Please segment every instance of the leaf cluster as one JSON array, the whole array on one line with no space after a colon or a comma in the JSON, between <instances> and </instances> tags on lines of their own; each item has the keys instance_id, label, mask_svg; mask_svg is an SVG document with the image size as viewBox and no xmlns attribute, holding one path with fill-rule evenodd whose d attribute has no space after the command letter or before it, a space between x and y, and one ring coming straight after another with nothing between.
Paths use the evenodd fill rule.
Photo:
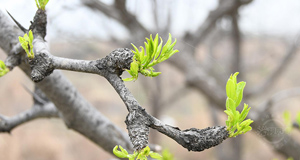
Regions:
<instances>
[{"instance_id":1,"label":"leaf cluster","mask_svg":"<svg viewBox=\"0 0 300 160\"><path fill-rule=\"evenodd\" d=\"M120 150L118 150L118 146L115 146L113 150L113 152L117 157L122 158L128 158L128 160L147 160L148 155L149 156L154 159L159 159L163 157L159 154L149 150L151 149L148 146L144 148L144 149L140 151L136 151L132 154L130 154L121 146L119 146Z\"/></svg>"},{"instance_id":2,"label":"leaf cluster","mask_svg":"<svg viewBox=\"0 0 300 160\"><path fill-rule=\"evenodd\" d=\"M172 44L172 38L171 34L169 34L169 38L164 46L162 46L163 42L162 38L158 36L158 34L157 33L155 37L153 40L152 35L150 35L150 39L146 38L145 47L140 46L140 51L133 43L132 46L134 47L135 51L132 50L134 54L133 58L133 62L131 63L130 70L127 70L128 72L132 77L130 78L122 79L125 81L129 81L136 80L138 77L138 73L140 73L145 76L151 77L155 77L162 73L160 72L154 72L154 70L153 66L157 64L166 60L176 53L180 51L176 50L173 50L174 45L176 44L176 39ZM159 42L159 38L160 40L160 44Z\"/></svg>"},{"instance_id":3,"label":"leaf cluster","mask_svg":"<svg viewBox=\"0 0 300 160\"><path fill-rule=\"evenodd\" d=\"M6 66L4 62L1 60L0 61L0 77L4 76L5 74L9 72L9 70Z\"/></svg>"},{"instance_id":4,"label":"leaf cluster","mask_svg":"<svg viewBox=\"0 0 300 160\"><path fill-rule=\"evenodd\" d=\"M40 9L45 10L45 6L46 6L49 0L35 0L37 8Z\"/></svg>"},{"instance_id":5,"label":"leaf cluster","mask_svg":"<svg viewBox=\"0 0 300 160\"><path fill-rule=\"evenodd\" d=\"M34 58L33 47L33 43L32 45L33 39L33 34L31 30L28 32L28 36L26 32L24 36L24 37L19 36L19 42L20 42L22 47L25 51L27 54L28 58L34 59L32 58Z\"/></svg>"},{"instance_id":6,"label":"leaf cluster","mask_svg":"<svg viewBox=\"0 0 300 160\"><path fill-rule=\"evenodd\" d=\"M228 116L228 120L226 120L226 125L229 132L229 137L234 137L238 135L243 134L251 130L252 129L250 125L253 121L250 119L245 120L251 108L250 106L249 109L247 104L244 104L244 107L241 113L235 109L238 107L242 100L243 96L243 91L246 84L247 83L242 81L238 83L236 78L239 73L237 72L233 75L231 75L227 82L226 87L227 98L226 101L226 110L224 111Z\"/></svg>"}]
</instances>

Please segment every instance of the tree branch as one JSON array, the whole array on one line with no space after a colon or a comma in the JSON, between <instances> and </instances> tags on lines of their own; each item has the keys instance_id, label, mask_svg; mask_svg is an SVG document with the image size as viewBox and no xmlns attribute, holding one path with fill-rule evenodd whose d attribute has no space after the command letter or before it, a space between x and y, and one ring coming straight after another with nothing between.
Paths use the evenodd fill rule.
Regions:
<instances>
[{"instance_id":1,"label":"tree branch","mask_svg":"<svg viewBox=\"0 0 300 160\"><path fill-rule=\"evenodd\" d=\"M36 12L41 15L35 15L33 24L30 28L34 31L34 42L35 58L29 61L32 70L31 75L32 79L37 82L37 86L44 92L51 101L53 101L59 111L67 126L83 134L99 145L105 147L106 151L112 152L112 144L116 145L116 141L106 136L114 137L118 137L124 141L118 144L126 147L124 148L130 148L125 138L120 133L118 129L93 108L90 104L86 102L71 84L63 78L59 72L53 72L54 67L74 70L94 72L98 69L98 74L105 77L115 89L127 107L129 113L125 121L128 129L130 138L136 150L140 150L148 145L148 141L149 127L154 128L170 137L189 150L197 151L201 151L219 144L228 137L228 132L225 127L214 127L201 130L192 128L187 130L181 131L177 128L165 125L158 120L146 113L140 106L133 96L125 86L120 76L124 69L129 69L132 61L133 53L128 49L118 49L102 59L90 62L77 60L73 60L53 57L48 50L44 38L45 30L39 24L45 27L45 12ZM19 66L28 74L30 71L27 64L23 63ZM55 62L56 58L60 63Z\"/></svg>"},{"instance_id":2,"label":"tree branch","mask_svg":"<svg viewBox=\"0 0 300 160\"><path fill-rule=\"evenodd\" d=\"M59 117L59 113L57 109L55 107L53 103L47 103L43 105L39 105L35 104L31 109L21 113L17 115L12 117L8 117L1 115L0 116L0 132L11 132L11 130L20 125L35 119L40 118L57 118Z\"/></svg>"},{"instance_id":3,"label":"tree branch","mask_svg":"<svg viewBox=\"0 0 300 160\"><path fill-rule=\"evenodd\" d=\"M232 22L232 34L233 48L232 63L231 61L232 66L231 73L240 72L241 72L240 68L241 60L241 38L239 26L238 21L238 11L236 10L237 11L231 14ZM238 3L237 1L236 3Z\"/></svg>"},{"instance_id":4,"label":"tree branch","mask_svg":"<svg viewBox=\"0 0 300 160\"><path fill-rule=\"evenodd\" d=\"M202 68L197 65L196 61L191 54L179 54L169 59L173 62L172 64L179 69L183 73L186 78L187 83L202 93L222 111L225 109L225 105L226 97L225 93L217 83L215 79L203 71ZM256 132L269 141L273 148L278 152L288 157L292 156L293 158L300 157L300 145L291 137L283 132L281 132L282 130L275 122L270 116L268 112L262 112L259 110L255 110L255 108L252 108L249 114L249 118L254 121L252 127ZM273 131L278 131L278 134L274 135ZM286 143L275 143L277 142L281 142L282 139ZM268 123L264 123L266 118Z\"/></svg>"},{"instance_id":5,"label":"tree branch","mask_svg":"<svg viewBox=\"0 0 300 160\"><path fill-rule=\"evenodd\" d=\"M206 37L208 34L214 27L217 20L226 15L230 14L238 9L240 6L248 4L254 0L241 0L240 3L235 3L236 0L226 0L228 1L219 0L219 4L217 8L214 10L210 11L209 15L208 16L202 24L196 31L195 33L186 35L185 40L188 40L191 45L195 46L202 42Z\"/></svg>"},{"instance_id":6,"label":"tree branch","mask_svg":"<svg viewBox=\"0 0 300 160\"><path fill-rule=\"evenodd\" d=\"M126 8L126 0L117 0L113 6L109 6L98 0L81 0L84 5L94 10L97 10L101 12L107 16L114 19L124 25L131 33L135 38L140 37L145 37L145 34L148 33L147 29L143 27L143 25L137 20L136 16L128 12Z\"/></svg>"},{"instance_id":7,"label":"tree branch","mask_svg":"<svg viewBox=\"0 0 300 160\"><path fill-rule=\"evenodd\" d=\"M132 151L132 145L127 134L125 133L118 127L110 121L82 97L75 88L59 71L54 71L51 75L47 77L42 81L36 84L53 103L57 108L62 115L62 117L68 127L73 129L86 137L111 154L115 145L120 145L127 149L128 151ZM7 18L1 11L0 14L0 46L6 53L10 55L15 52L12 52L13 47L20 43L19 42L17 37L23 35L22 31L15 27ZM31 70L29 66L26 62L25 54L21 52L17 54L21 55L19 60L21 63L20 68L30 77Z\"/></svg>"},{"instance_id":8,"label":"tree branch","mask_svg":"<svg viewBox=\"0 0 300 160\"><path fill-rule=\"evenodd\" d=\"M223 140L227 139L229 135L228 132L224 126L209 127L205 129L197 129L193 128L181 131L179 128L170 126L163 123L146 112L139 104L126 87L121 79L117 75L113 74L107 74L103 76L110 82L110 83L114 88L128 108L129 112L126 119L127 128L129 132L130 137L135 149L139 150L147 146L148 142L149 127L155 129L171 138L181 145L189 150L196 151L202 151L222 143Z\"/></svg>"},{"instance_id":9,"label":"tree branch","mask_svg":"<svg viewBox=\"0 0 300 160\"><path fill-rule=\"evenodd\" d=\"M298 49L298 48L300 41L300 35L298 35L294 43L289 47L288 51L277 66L273 71L273 72L269 74L269 75L263 82L259 83L260 85L257 87L252 89L247 92L245 92L245 96L249 97L253 96L257 96L265 92L270 89L273 85L278 79L283 72L288 66L293 59L294 56Z\"/></svg>"}]
</instances>

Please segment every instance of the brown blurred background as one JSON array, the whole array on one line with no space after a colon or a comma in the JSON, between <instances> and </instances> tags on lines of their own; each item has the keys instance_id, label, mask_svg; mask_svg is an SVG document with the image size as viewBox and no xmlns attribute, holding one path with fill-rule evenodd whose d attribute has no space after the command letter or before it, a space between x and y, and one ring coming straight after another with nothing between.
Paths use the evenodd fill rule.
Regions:
<instances>
[{"instance_id":1,"label":"brown blurred background","mask_svg":"<svg viewBox=\"0 0 300 160\"><path fill-rule=\"evenodd\" d=\"M216 0L212 2L191 0L185 1L145 1L141 2L136 0L127 1L126 6L128 12L136 16L139 22L145 26L151 33L134 34L121 23L98 10L87 5L90 1L67 1L50 0L48 8L49 18L48 39L51 53L57 56L90 60L102 58L116 48L125 47L130 47L130 42L139 45L145 40L143 34L159 33L166 42L168 31L178 40L179 54L186 54L186 50L193 49L195 58L201 67L209 74L216 77L217 81L221 86L225 86L226 81L233 69L232 55L237 51L240 56L238 69L241 73L241 79L247 82L246 91L258 87L278 66L291 48L298 45L297 36L300 30L299 19L295 18L300 16L300 2L291 0L287 1L280 0L272 1L257 0L241 6L239 10L234 12L237 19L239 39L237 44L233 29L233 19L228 15L221 16L208 31L208 35L200 42L194 45L185 40L192 35L205 23L212 10L216 10L222 2ZM225 125L226 115L222 110L218 109L206 98L205 94L188 85L185 79L185 75L170 62L166 62L159 65L156 69L163 73L158 77L153 79L141 77L136 82L126 82L127 86L139 102L144 107L153 115L169 124L175 125L182 129L193 128L203 128L216 125ZM87 160L113 159L113 157L87 139L75 132L66 128L62 120L56 119L38 119L15 128L10 134L0 133L0 159L11 160ZM150 134L150 141L170 150L177 160L209 159L214 160L222 159L222 154L229 155L240 154L239 159L247 160L258 159L264 160L276 158L281 159L286 159L274 150L271 144L265 140L256 132L252 131L240 137L237 143L227 140L219 146L202 152L189 152L167 137L154 131ZM70 80L87 100L112 121L122 127L127 133L124 121L127 114L127 110L118 95L105 79L96 75L62 71ZM24 89L24 85L33 91L33 83L16 67L14 70L0 79L0 113L7 116L13 116L32 107L32 96ZM254 108L259 106L278 92L300 86L299 60L300 62L299 51L296 49L270 88L262 94L248 98L245 102ZM14 17L26 26L31 19L35 11L34 2L0 0L0 6L10 11ZM270 111L275 122L284 129L282 114L285 110L291 111L293 121L298 111L300 103L299 94L294 94L274 103ZM300 144L300 130L294 129L290 134ZM100 1L109 6L114 5L114 1ZM0 59L5 60L5 54L0 50ZM220 153L227 148L233 153ZM23 11L18 11L18 7L26 6ZM127 73L122 77L130 77ZM237 144L240 150L235 150Z\"/></svg>"}]
</instances>

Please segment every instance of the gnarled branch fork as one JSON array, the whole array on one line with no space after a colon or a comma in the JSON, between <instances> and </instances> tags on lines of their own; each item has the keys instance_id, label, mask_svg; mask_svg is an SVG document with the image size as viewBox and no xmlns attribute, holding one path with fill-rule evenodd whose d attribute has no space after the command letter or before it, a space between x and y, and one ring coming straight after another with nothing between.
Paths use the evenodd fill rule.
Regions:
<instances>
[{"instance_id":1,"label":"gnarled branch fork","mask_svg":"<svg viewBox=\"0 0 300 160\"><path fill-rule=\"evenodd\" d=\"M54 69L60 69L76 71L97 74L106 78L114 88L121 98L129 111L126 121L129 136L135 150L140 150L148 145L148 136L150 127L170 137L189 150L196 151L201 151L220 144L224 140L228 138L228 132L225 127L210 127L202 130L193 128L181 131L179 128L170 126L163 123L149 114L145 111L126 87L120 76L125 69L129 69L134 54L127 48L116 49L104 58L97 60L88 61L82 60L76 60L58 57L51 55L44 39L46 32L46 12L38 10L35 15L34 20L30 28L33 31L34 37L33 43L35 56L33 59L27 59L23 53L17 53L22 55L20 66L31 78L34 82L38 82L37 85L53 103L51 108L56 107L55 113L61 117L69 128L76 130L107 150L111 152L114 145L120 144L129 150L131 147L126 136L114 125L110 122L93 107L89 103L85 101L72 85L64 78L61 73ZM10 27L5 30L15 34L10 40L16 42L15 40L20 32L13 32ZM3 48L7 47L8 54L13 48L0 44ZM116 141L106 137L108 135L114 137L118 137ZM35 118L37 114L32 113L28 118ZM6 118L2 118L7 122L10 121ZM0 23L9 23L5 20ZM4 14L0 14L0 16L5 18ZM3 41L8 39L0 39ZM47 111L43 109L41 112ZM28 112L33 112L33 109ZM25 123L26 118L23 118Z\"/></svg>"}]
</instances>

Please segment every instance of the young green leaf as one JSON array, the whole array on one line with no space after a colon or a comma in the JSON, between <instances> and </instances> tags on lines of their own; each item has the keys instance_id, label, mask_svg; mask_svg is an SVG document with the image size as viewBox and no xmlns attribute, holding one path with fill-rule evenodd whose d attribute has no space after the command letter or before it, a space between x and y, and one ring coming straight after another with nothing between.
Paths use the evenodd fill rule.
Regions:
<instances>
[{"instance_id":1,"label":"young green leaf","mask_svg":"<svg viewBox=\"0 0 300 160\"><path fill-rule=\"evenodd\" d=\"M231 75L227 82L226 87L226 93L228 97L227 96L226 103L226 109L224 112L228 115L228 119L226 121L227 130L229 131L229 137L234 137L241 134L246 133L246 132L251 130L252 129L250 125L253 121L249 119L245 120L248 114L250 109L247 104L244 104L244 107L241 113L237 110L235 109L238 107L242 100L243 95L243 91L246 84L245 82L241 82L237 83L237 78L238 72L234 73L236 74Z\"/></svg>"},{"instance_id":2,"label":"young green leaf","mask_svg":"<svg viewBox=\"0 0 300 160\"><path fill-rule=\"evenodd\" d=\"M28 58L34 59L32 58L34 58L33 47L33 43L32 45L33 39L33 35L31 29L29 32L29 37L25 32L24 37L20 37L19 35L19 41L23 49L24 49L27 54Z\"/></svg>"},{"instance_id":3,"label":"young green leaf","mask_svg":"<svg viewBox=\"0 0 300 160\"><path fill-rule=\"evenodd\" d=\"M118 150L118 146L117 145L113 148L113 152L117 157L122 158L126 158L127 156L128 155Z\"/></svg>"},{"instance_id":4,"label":"young green leaf","mask_svg":"<svg viewBox=\"0 0 300 160\"><path fill-rule=\"evenodd\" d=\"M244 107L241 113L240 118L240 122L241 122L245 119L249 112L251 108L250 106L248 109L248 105L244 103Z\"/></svg>"},{"instance_id":5,"label":"young green leaf","mask_svg":"<svg viewBox=\"0 0 300 160\"><path fill-rule=\"evenodd\" d=\"M151 151L150 153L150 157L155 159L159 159L163 157L159 154Z\"/></svg>"},{"instance_id":6,"label":"young green leaf","mask_svg":"<svg viewBox=\"0 0 300 160\"><path fill-rule=\"evenodd\" d=\"M289 111L284 111L283 116L285 125L286 125L285 131L288 133L290 133L292 129L292 125L291 116Z\"/></svg>"},{"instance_id":7,"label":"young green leaf","mask_svg":"<svg viewBox=\"0 0 300 160\"><path fill-rule=\"evenodd\" d=\"M161 38L156 34L155 38L153 39L152 35L150 35L150 39L146 38L146 42L144 42L145 48L145 50L141 45L140 47L141 51L139 51L137 47L133 44L132 45L134 49L133 54L134 52L133 62L131 63L137 63L132 65L131 66L130 70L127 70L129 73L133 78L127 78L123 80L125 81L136 80L138 77L138 73L140 73L144 75L144 76L155 77L162 73L160 72L154 72L153 66L169 58L174 54L178 52L178 50L173 50L174 45L176 44L176 39L172 44L172 37L169 33L169 37L167 42L162 49L163 42ZM159 44L159 39L160 39L160 43Z\"/></svg>"},{"instance_id":8,"label":"young green leaf","mask_svg":"<svg viewBox=\"0 0 300 160\"><path fill-rule=\"evenodd\" d=\"M128 155L128 153L123 147L119 145L120 150L121 148L122 153L125 153L123 154Z\"/></svg>"},{"instance_id":9,"label":"young green leaf","mask_svg":"<svg viewBox=\"0 0 300 160\"><path fill-rule=\"evenodd\" d=\"M162 158L158 159L161 160L174 160L174 156L170 153L170 151L165 149L165 150L162 151Z\"/></svg>"},{"instance_id":10,"label":"young green leaf","mask_svg":"<svg viewBox=\"0 0 300 160\"><path fill-rule=\"evenodd\" d=\"M235 93L236 91L234 82L231 78L231 76L227 83L226 88L227 97L232 98L236 97L235 96Z\"/></svg>"},{"instance_id":11,"label":"young green leaf","mask_svg":"<svg viewBox=\"0 0 300 160\"><path fill-rule=\"evenodd\" d=\"M299 127L300 125L300 112L297 113L296 121Z\"/></svg>"},{"instance_id":12,"label":"young green leaf","mask_svg":"<svg viewBox=\"0 0 300 160\"><path fill-rule=\"evenodd\" d=\"M246 82L242 82L244 81L240 82L237 84L237 88L236 101L236 106L237 106L241 103L243 96L243 91L246 84Z\"/></svg>"},{"instance_id":13,"label":"young green leaf","mask_svg":"<svg viewBox=\"0 0 300 160\"><path fill-rule=\"evenodd\" d=\"M9 71L9 70L6 66L4 62L1 60L0 61L0 77L1 77L8 73Z\"/></svg>"}]
</instances>

